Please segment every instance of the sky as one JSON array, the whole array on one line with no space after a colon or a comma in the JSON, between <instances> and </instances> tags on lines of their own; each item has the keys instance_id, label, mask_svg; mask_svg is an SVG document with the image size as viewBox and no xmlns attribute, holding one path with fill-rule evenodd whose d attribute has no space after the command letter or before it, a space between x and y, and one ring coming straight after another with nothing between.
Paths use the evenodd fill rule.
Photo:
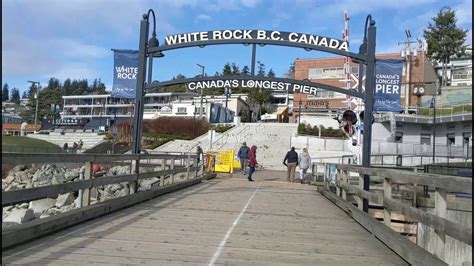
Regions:
<instances>
[{"instance_id":1,"label":"sky","mask_svg":"<svg viewBox=\"0 0 474 266\"><path fill-rule=\"evenodd\" d=\"M165 36L188 32L235 29L274 30L311 34L340 39L344 25L344 10L349 12L349 50L356 53L362 40L365 20L369 13L376 22L377 30L376 53L399 53L402 46L398 43L406 41L405 30L409 30L414 38L423 39L423 30L442 7L448 6L455 10L458 20L457 25L468 31L466 43L472 45L472 0L437 1L433 0L368 0L364 1L354 0L323 1L317 0L118 0L3 0L2 5L2 85L8 82L10 89L16 87L22 92L29 87L27 80L39 81L44 87L52 76L63 82L66 78L92 80L99 77L109 90L113 87L113 49L127 49L138 50L139 26L141 16L151 8L155 11L158 41L162 44ZM154 60L153 79L161 81L169 80L179 74L191 78L202 73L199 64L205 66L206 75L212 76L216 71L221 72L225 63L235 63L239 66L251 65L251 47L238 44L178 49L165 52L165 57ZM311 58L334 57L334 55L317 51L308 52L300 48L267 45L263 47L257 46L256 59L265 64L266 71L273 69L277 77L283 77L296 58Z\"/></svg>"}]
</instances>

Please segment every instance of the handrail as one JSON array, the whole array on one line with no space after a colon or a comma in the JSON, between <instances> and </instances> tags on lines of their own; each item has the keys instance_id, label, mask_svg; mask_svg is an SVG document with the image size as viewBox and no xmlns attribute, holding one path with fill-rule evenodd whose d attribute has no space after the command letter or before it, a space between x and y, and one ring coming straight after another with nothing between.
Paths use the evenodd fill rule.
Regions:
<instances>
[{"instance_id":1,"label":"handrail","mask_svg":"<svg viewBox=\"0 0 474 266\"><path fill-rule=\"evenodd\" d=\"M394 236L389 236L379 228L380 223L372 218L366 218L367 214L362 215L363 199L367 199L373 203L382 205L384 214L383 218L386 228L391 228L392 222L392 212L396 212L432 228L438 239L443 239L434 243L434 255L441 260L445 260L446 235L472 246L472 228L447 219L446 216L448 205L453 205L447 199L447 193L451 192L472 194L472 178L468 178L388 169L339 164L325 164L323 194L339 206L345 209L359 222L370 231L375 230L373 233L410 263L416 263L418 251L412 251L407 245L413 244L408 240L403 238L403 243L394 241ZM434 214L417 208L416 205L407 204L392 198L393 184L413 185L414 202L417 198L416 191L417 186L422 186L434 188ZM373 191L367 191L363 189L363 175L369 175L373 181L383 182L383 196ZM336 189L336 194L330 191L330 166L335 166L337 171L335 176L336 180L332 179ZM355 176L348 173L358 173L358 185L354 185L349 181ZM351 203L347 201L349 193L353 195L356 201L356 207ZM422 249L423 256L432 256L427 250ZM390 230L391 234L397 234L396 231ZM416 245L411 248L420 249Z\"/></svg>"},{"instance_id":2,"label":"handrail","mask_svg":"<svg viewBox=\"0 0 474 266\"><path fill-rule=\"evenodd\" d=\"M183 159L188 157L188 155L153 154L106 154L108 155L100 154L75 154L53 153L23 154L25 153L2 153L2 163L16 163L20 162L24 164L31 163L55 163L59 162L78 163L92 162L99 163L120 161L127 160L161 159ZM197 155L190 156L194 159Z\"/></svg>"}]
</instances>

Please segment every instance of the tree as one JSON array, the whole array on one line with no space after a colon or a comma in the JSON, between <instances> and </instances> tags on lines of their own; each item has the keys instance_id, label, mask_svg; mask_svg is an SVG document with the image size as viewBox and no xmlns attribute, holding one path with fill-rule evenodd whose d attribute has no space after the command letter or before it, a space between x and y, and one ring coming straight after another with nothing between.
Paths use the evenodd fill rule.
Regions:
<instances>
[{"instance_id":1,"label":"tree","mask_svg":"<svg viewBox=\"0 0 474 266\"><path fill-rule=\"evenodd\" d=\"M467 31L457 27L456 23L457 19L454 11L448 7L441 8L436 17L432 17L433 22L429 22L428 26L424 31L423 35L427 42L428 46L428 50L427 54L431 59L442 63L443 67L442 76L442 86L446 86L446 66L450 59L454 55L459 57L465 54L465 48L464 44Z\"/></svg>"},{"instance_id":2,"label":"tree","mask_svg":"<svg viewBox=\"0 0 474 266\"><path fill-rule=\"evenodd\" d=\"M272 78L276 77L275 76L275 73L274 73L273 69L270 69L268 72L267 77Z\"/></svg>"},{"instance_id":3,"label":"tree","mask_svg":"<svg viewBox=\"0 0 474 266\"><path fill-rule=\"evenodd\" d=\"M257 76L261 77L265 77L265 66L262 62L258 61L257 60L258 68Z\"/></svg>"},{"instance_id":4,"label":"tree","mask_svg":"<svg viewBox=\"0 0 474 266\"><path fill-rule=\"evenodd\" d=\"M289 68L287 72L284 74L285 78L292 79L296 78L295 77L295 64L293 61Z\"/></svg>"},{"instance_id":5,"label":"tree","mask_svg":"<svg viewBox=\"0 0 474 266\"><path fill-rule=\"evenodd\" d=\"M222 75L225 76L231 76L232 74L232 69L230 64L228 63L226 63L223 68Z\"/></svg>"},{"instance_id":6,"label":"tree","mask_svg":"<svg viewBox=\"0 0 474 266\"><path fill-rule=\"evenodd\" d=\"M28 98L27 95L26 91L23 91L23 93L21 99L24 99Z\"/></svg>"},{"instance_id":7,"label":"tree","mask_svg":"<svg viewBox=\"0 0 474 266\"><path fill-rule=\"evenodd\" d=\"M69 78L65 80L63 84L63 94L67 96L72 94L71 80Z\"/></svg>"},{"instance_id":8,"label":"tree","mask_svg":"<svg viewBox=\"0 0 474 266\"><path fill-rule=\"evenodd\" d=\"M251 104L258 104L260 107L262 114L265 110L265 104L269 104L271 101L273 96L272 95L271 91L267 89L262 89L258 90L252 89L254 90L250 90L248 95L248 99Z\"/></svg>"},{"instance_id":9,"label":"tree","mask_svg":"<svg viewBox=\"0 0 474 266\"><path fill-rule=\"evenodd\" d=\"M2 102L5 102L9 100L9 87L7 83L5 83L2 89Z\"/></svg>"},{"instance_id":10,"label":"tree","mask_svg":"<svg viewBox=\"0 0 474 266\"><path fill-rule=\"evenodd\" d=\"M242 69L241 74L247 76L245 75L250 75L250 71L248 66L246 64Z\"/></svg>"},{"instance_id":11,"label":"tree","mask_svg":"<svg viewBox=\"0 0 474 266\"><path fill-rule=\"evenodd\" d=\"M237 76L240 75L240 70L238 66L234 63L233 62L231 66L232 70L232 74L233 76Z\"/></svg>"},{"instance_id":12,"label":"tree","mask_svg":"<svg viewBox=\"0 0 474 266\"><path fill-rule=\"evenodd\" d=\"M16 104L19 104L20 102L20 94L18 88L13 88L12 90L11 97L10 101Z\"/></svg>"}]
</instances>

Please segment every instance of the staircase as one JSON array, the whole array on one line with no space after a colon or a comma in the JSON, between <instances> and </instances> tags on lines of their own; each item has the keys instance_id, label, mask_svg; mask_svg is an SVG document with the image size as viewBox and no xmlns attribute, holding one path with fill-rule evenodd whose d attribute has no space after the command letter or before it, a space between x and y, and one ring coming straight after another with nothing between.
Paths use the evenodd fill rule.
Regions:
<instances>
[{"instance_id":1,"label":"staircase","mask_svg":"<svg viewBox=\"0 0 474 266\"><path fill-rule=\"evenodd\" d=\"M81 133L77 132L73 133L66 133L62 134L53 132L48 135L44 134L28 134L27 137L44 140L57 145L62 148L65 143L67 143L69 147L72 147L74 142L79 143L79 140L82 140L83 146L81 150L77 150L78 153L82 153L86 150L96 146L104 141L104 135L99 135L96 133Z\"/></svg>"}]
</instances>

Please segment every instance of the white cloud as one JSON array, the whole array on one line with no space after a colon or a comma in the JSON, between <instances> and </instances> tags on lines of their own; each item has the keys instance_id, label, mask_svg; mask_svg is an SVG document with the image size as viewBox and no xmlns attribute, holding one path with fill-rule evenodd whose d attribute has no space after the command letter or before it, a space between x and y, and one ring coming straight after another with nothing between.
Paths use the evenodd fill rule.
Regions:
<instances>
[{"instance_id":1,"label":"white cloud","mask_svg":"<svg viewBox=\"0 0 474 266\"><path fill-rule=\"evenodd\" d=\"M84 79L92 80L95 78L99 78L101 74L96 65L83 62L72 62L63 65L58 71L48 74L44 75L44 78L55 77L62 81L68 78L73 79Z\"/></svg>"},{"instance_id":2,"label":"white cloud","mask_svg":"<svg viewBox=\"0 0 474 266\"><path fill-rule=\"evenodd\" d=\"M472 29L468 31L466 35L466 40L465 44L472 45Z\"/></svg>"},{"instance_id":3,"label":"white cloud","mask_svg":"<svg viewBox=\"0 0 474 266\"><path fill-rule=\"evenodd\" d=\"M211 20L211 16L204 14L199 14L196 18L196 20L206 21Z\"/></svg>"},{"instance_id":4,"label":"white cloud","mask_svg":"<svg viewBox=\"0 0 474 266\"><path fill-rule=\"evenodd\" d=\"M453 9L456 13L457 21L458 24L468 24L472 25L472 0L464 0L459 4L453 7Z\"/></svg>"},{"instance_id":5,"label":"white cloud","mask_svg":"<svg viewBox=\"0 0 474 266\"><path fill-rule=\"evenodd\" d=\"M245 7L253 8L254 7L257 5L258 5L259 1L260 0L241 0L241 4Z\"/></svg>"}]
</instances>

